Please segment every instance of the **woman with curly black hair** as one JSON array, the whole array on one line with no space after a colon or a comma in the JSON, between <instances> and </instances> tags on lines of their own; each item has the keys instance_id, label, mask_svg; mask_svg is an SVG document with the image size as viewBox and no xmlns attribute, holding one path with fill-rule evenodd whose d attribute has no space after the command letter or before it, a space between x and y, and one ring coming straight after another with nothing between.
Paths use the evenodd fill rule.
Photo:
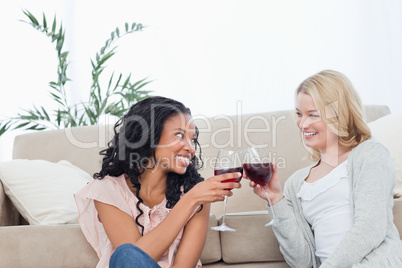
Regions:
<instances>
[{"instance_id":1,"label":"woman with curly black hair","mask_svg":"<svg viewBox=\"0 0 402 268\"><path fill-rule=\"evenodd\" d=\"M238 172L216 176L204 181L197 171L201 165L195 153L199 148L198 131L192 120L190 110L178 101L163 97L151 97L134 104L127 114L116 123L114 130L115 134L107 149L100 152L103 157L102 167L99 173L94 174L94 180L75 195L80 214L79 221L84 234L101 259L96 267L124 267L201 267L200 257L205 243L209 215L210 203L224 200L223 196L233 194L226 188L240 188L240 183L221 183L222 180L239 177Z\"/></svg>"}]
</instances>

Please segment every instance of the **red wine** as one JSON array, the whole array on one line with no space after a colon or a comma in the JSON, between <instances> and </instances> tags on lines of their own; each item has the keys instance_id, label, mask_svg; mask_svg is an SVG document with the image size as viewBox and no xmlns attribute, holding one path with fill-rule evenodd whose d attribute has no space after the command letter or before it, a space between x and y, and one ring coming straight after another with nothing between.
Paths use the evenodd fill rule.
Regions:
<instances>
[{"instance_id":1,"label":"red wine","mask_svg":"<svg viewBox=\"0 0 402 268\"><path fill-rule=\"evenodd\" d=\"M231 173L238 172L242 174L243 174L243 167L237 167L235 168L219 169L214 171L214 174L215 176L227 173ZM221 182L240 182L240 181L242 177L241 175L238 179L232 179L224 180Z\"/></svg>"},{"instance_id":2,"label":"red wine","mask_svg":"<svg viewBox=\"0 0 402 268\"><path fill-rule=\"evenodd\" d=\"M270 179L272 175L272 170L271 163L253 163L251 164L247 163L242 165L246 174L249 179L254 182L262 186L266 185Z\"/></svg>"},{"instance_id":3,"label":"red wine","mask_svg":"<svg viewBox=\"0 0 402 268\"><path fill-rule=\"evenodd\" d=\"M238 167L234 168L230 168L224 169L214 170L214 174L215 176L227 173L231 173L238 172L242 174L243 174L243 167ZM240 182L242 175L240 177L236 179L236 178L224 180L221 182ZM224 190L231 190L231 188L228 188Z\"/></svg>"}]
</instances>

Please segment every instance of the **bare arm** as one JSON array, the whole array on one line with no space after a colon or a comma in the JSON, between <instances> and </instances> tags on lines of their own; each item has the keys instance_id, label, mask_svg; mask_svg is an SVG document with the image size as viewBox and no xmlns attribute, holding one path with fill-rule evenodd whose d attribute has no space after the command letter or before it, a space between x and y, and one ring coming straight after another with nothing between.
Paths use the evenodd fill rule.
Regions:
<instances>
[{"instance_id":1,"label":"bare arm","mask_svg":"<svg viewBox=\"0 0 402 268\"><path fill-rule=\"evenodd\" d=\"M189 267L194 268L196 265L200 257L205 244L209 219L210 205L211 204L207 203L200 212L195 214L190 220L185 227L182 239L176 255L175 260L173 266L175 268Z\"/></svg>"},{"instance_id":2,"label":"bare arm","mask_svg":"<svg viewBox=\"0 0 402 268\"><path fill-rule=\"evenodd\" d=\"M115 207L101 202L95 201L95 205L104 228L107 235L115 248L125 243L131 243L137 246L143 250L155 260L158 261L163 254L173 242L192 214L197 207L202 204L223 200L223 195L232 195L231 191L225 190L223 188L239 188L240 184L235 182L225 183L221 183L222 180L239 177L239 173L229 173L213 177L196 185L188 192L183 196L166 217L155 229L143 236L140 235L138 228L133 218L129 215ZM199 214L205 217L207 217L203 214ZM202 220L200 219L198 225Z\"/></svg>"}]
</instances>

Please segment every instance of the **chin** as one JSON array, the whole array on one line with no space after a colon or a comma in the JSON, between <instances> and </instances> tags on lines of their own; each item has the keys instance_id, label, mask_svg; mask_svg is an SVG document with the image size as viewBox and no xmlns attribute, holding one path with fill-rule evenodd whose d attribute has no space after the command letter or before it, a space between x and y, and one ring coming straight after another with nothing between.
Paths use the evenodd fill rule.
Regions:
<instances>
[{"instance_id":1,"label":"chin","mask_svg":"<svg viewBox=\"0 0 402 268\"><path fill-rule=\"evenodd\" d=\"M180 175L184 175L186 173L187 169L188 168L179 168L181 169L177 169L172 172L174 172Z\"/></svg>"},{"instance_id":2,"label":"chin","mask_svg":"<svg viewBox=\"0 0 402 268\"><path fill-rule=\"evenodd\" d=\"M306 141L304 142L307 147L313 148L317 148L319 145L319 143L315 141Z\"/></svg>"}]
</instances>

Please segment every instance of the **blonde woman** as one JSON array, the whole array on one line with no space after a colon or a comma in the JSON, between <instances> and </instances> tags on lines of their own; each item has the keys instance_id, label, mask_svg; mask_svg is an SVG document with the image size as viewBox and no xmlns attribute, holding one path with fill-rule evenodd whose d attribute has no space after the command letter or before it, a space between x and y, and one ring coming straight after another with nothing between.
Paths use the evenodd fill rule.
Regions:
<instances>
[{"instance_id":1,"label":"blonde woman","mask_svg":"<svg viewBox=\"0 0 402 268\"><path fill-rule=\"evenodd\" d=\"M393 222L393 189L395 182L394 168L388 150L380 143L372 139L370 130L363 119L361 100L348 78L336 71L326 70L311 76L301 83L296 92L296 106L297 124L302 134L304 145L308 148L313 159L318 161L313 165L297 171L287 180L283 193L278 179L275 164L273 176L268 186L272 203L277 216L288 219L273 226L275 234L279 241L281 250L288 264L293 267L402 267L402 243L397 229ZM267 199L261 187L250 181L250 186L254 187L254 192L262 198Z\"/></svg>"}]
</instances>

